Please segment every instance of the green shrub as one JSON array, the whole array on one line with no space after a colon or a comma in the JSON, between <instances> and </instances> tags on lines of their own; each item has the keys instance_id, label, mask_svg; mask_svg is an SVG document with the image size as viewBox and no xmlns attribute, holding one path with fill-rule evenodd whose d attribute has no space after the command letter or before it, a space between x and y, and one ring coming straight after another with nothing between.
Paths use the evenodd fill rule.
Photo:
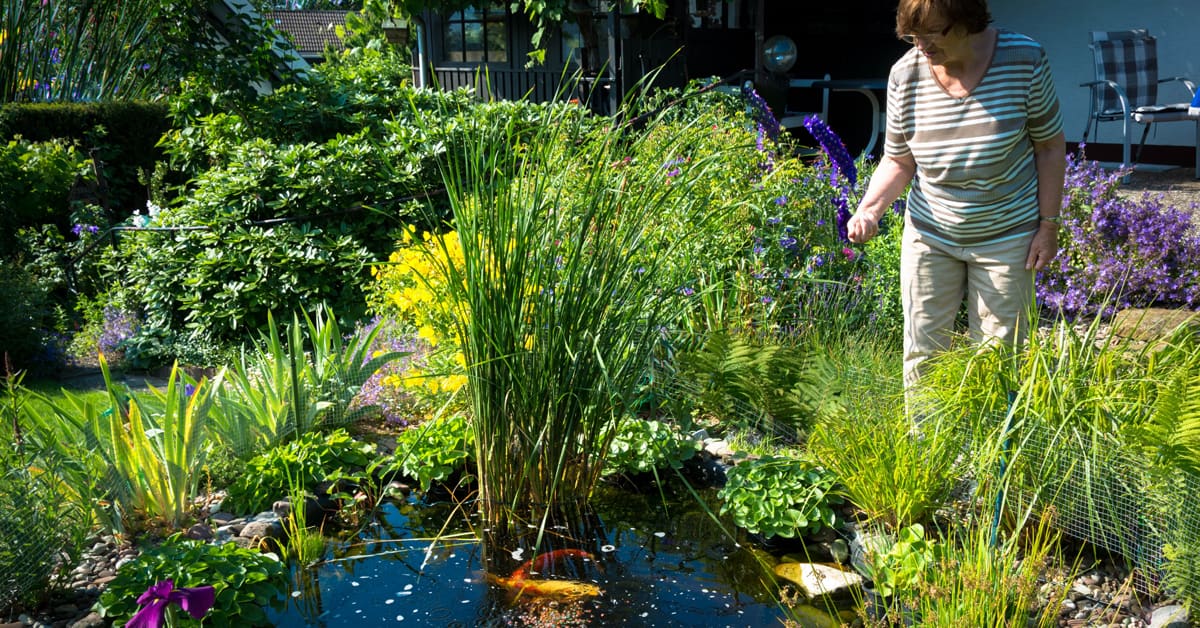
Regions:
<instances>
[{"instance_id":1,"label":"green shrub","mask_svg":"<svg viewBox=\"0 0 1200 628\"><path fill-rule=\"evenodd\" d=\"M326 434L316 433L301 434L294 442L268 450L246 462L245 473L229 486L223 509L236 513L256 513L269 509L273 502L288 495L294 483L311 492L319 483L345 478L362 479L362 471L367 467L374 449L373 445L356 441L342 428Z\"/></svg>"},{"instance_id":2,"label":"green shrub","mask_svg":"<svg viewBox=\"0 0 1200 628\"><path fill-rule=\"evenodd\" d=\"M90 159L69 142L62 140L34 142L18 138L0 144L0 240L0 256L9 257L16 252L16 233L21 227L38 227L47 223L65 226L69 219L69 201L71 190L79 178L89 177Z\"/></svg>"},{"instance_id":3,"label":"green shrub","mask_svg":"<svg viewBox=\"0 0 1200 628\"><path fill-rule=\"evenodd\" d=\"M114 626L123 626L138 609L137 598L151 586L164 580L173 580L176 587L214 586L216 603L204 618L203 625L234 628L245 626L270 626L265 608L282 604L287 585L287 568L274 556L228 543L219 545L190 540L177 533L165 540L162 545L146 551L119 569L115 578L105 588L96 607L101 616L114 620ZM187 625L200 625L187 617Z\"/></svg>"},{"instance_id":4,"label":"green shrub","mask_svg":"<svg viewBox=\"0 0 1200 628\"><path fill-rule=\"evenodd\" d=\"M18 264L6 262L0 265L0 302L5 304L0 310L0 347L5 355L0 355L0 360L7 358L11 367L17 369L47 370L57 366L52 350L55 339L56 310L50 297L31 274Z\"/></svg>"}]
</instances>

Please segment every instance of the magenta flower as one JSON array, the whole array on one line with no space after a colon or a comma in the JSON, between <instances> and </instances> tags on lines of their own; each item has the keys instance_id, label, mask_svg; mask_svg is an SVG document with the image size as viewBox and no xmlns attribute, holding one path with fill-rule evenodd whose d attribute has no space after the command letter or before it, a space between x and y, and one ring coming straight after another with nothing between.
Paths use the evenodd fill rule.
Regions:
<instances>
[{"instance_id":1,"label":"magenta flower","mask_svg":"<svg viewBox=\"0 0 1200 628\"><path fill-rule=\"evenodd\" d=\"M174 580L164 580L151 586L137 599L137 603L142 606L125 625L129 628L162 628L165 624L165 615L170 604L175 603L197 620L201 619L212 607L215 601L215 589L211 586L175 589Z\"/></svg>"}]
</instances>

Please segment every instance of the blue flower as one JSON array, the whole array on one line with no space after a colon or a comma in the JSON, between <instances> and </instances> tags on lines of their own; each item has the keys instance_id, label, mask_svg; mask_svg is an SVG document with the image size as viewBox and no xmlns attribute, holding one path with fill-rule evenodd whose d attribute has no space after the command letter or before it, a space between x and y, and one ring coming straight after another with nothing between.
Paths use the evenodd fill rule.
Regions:
<instances>
[{"instance_id":1,"label":"blue flower","mask_svg":"<svg viewBox=\"0 0 1200 628\"><path fill-rule=\"evenodd\" d=\"M810 115L805 118L804 126L817 141L833 163L835 170L845 177L849 183L850 187L854 187L857 182L857 171L853 160L840 137L818 116Z\"/></svg>"}]
</instances>

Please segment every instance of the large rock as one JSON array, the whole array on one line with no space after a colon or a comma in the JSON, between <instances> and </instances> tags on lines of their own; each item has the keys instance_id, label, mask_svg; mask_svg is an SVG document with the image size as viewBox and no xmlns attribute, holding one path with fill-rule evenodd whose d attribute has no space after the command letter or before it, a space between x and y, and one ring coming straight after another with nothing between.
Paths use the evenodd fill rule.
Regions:
<instances>
[{"instance_id":1,"label":"large rock","mask_svg":"<svg viewBox=\"0 0 1200 628\"><path fill-rule=\"evenodd\" d=\"M1187 609L1180 605L1169 605L1158 608L1154 610L1149 623L1149 628L1186 628L1191 625L1189 621L1189 615Z\"/></svg>"},{"instance_id":2,"label":"large rock","mask_svg":"<svg viewBox=\"0 0 1200 628\"><path fill-rule=\"evenodd\" d=\"M795 563L790 562L777 564L774 569L776 576L794 584L810 599L825 596L835 597L850 593L862 585L864 579L858 574L831 566L815 563Z\"/></svg>"}]
</instances>

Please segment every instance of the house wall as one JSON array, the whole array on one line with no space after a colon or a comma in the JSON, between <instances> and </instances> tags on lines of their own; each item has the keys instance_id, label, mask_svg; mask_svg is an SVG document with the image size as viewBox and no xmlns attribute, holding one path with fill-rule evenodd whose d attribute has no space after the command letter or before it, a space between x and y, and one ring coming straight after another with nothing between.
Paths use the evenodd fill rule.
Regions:
<instances>
[{"instance_id":1,"label":"house wall","mask_svg":"<svg viewBox=\"0 0 1200 628\"><path fill-rule=\"evenodd\" d=\"M1157 40L1160 76L1185 76L1200 83L1200 0L1139 0L1135 2L1109 0L990 0L990 6L996 25L1027 34L1042 43L1049 57L1063 113L1067 140L1074 143L1080 140L1087 120L1089 91L1078 84L1094 79L1091 52L1088 47L1090 30L1123 30L1145 26ZM1146 144L1195 147L1195 125L1188 123L1170 123L1155 126ZM1121 143L1120 123L1100 124L1100 135L1089 139L1089 143ZM1180 83L1163 86L1159 99L1165 102L1185 101L1188 95Z\"/></svg>"}]
</instances>

